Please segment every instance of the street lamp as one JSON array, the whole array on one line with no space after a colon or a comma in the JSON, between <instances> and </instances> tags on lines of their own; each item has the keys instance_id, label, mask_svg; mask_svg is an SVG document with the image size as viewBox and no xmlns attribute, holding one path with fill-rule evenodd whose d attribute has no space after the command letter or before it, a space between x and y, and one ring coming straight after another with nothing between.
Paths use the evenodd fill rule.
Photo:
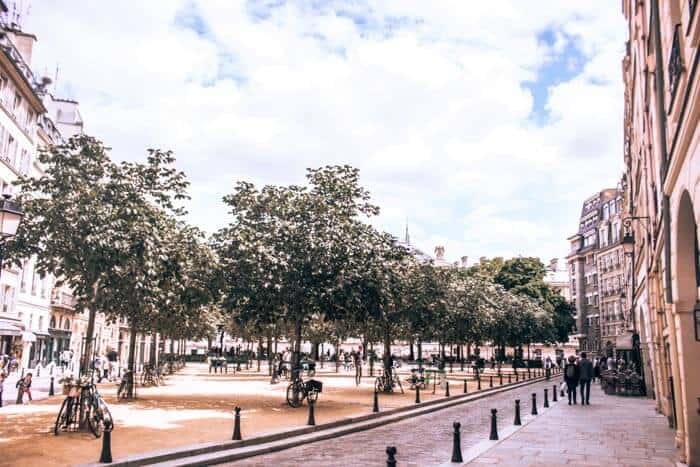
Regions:
<instances>
[{"instance_id":1,"label":"street lamp","mask_svg":"<svg viewBox=\"0 0 700 467\"><path fill-rule=\"evenodd\" d=\"M631 272L630 276L631 284L631 290L630 305L632 341L633 358L637 366L637 370L641 376L642 388L642 394L646 396L646 387L644 373L642 366L642 358L640 344L639 334L636 328L635 300L636 292L635 238L631 229L633 221L649 221L650 217L643 217L633 216L622 219L625 229L625 233L621 241L624 254L630 258ZM649 238L649 226L644 224L647 234L647 238Z\"/></svg>"},{"instance_id":2,"label":"street lamp","mask_svg":"<svg viewBox=\"0 0 700 467\"><path fill-rule=\"evenodd\" d=\"M18 202L10 200L11 196L5 193L0 201L0 241L4 242L6 240L15 236L22 218L23 218L24 214ZM0 249L0 275L2 271L2 249Z\"/></svg>"}]
</instances>

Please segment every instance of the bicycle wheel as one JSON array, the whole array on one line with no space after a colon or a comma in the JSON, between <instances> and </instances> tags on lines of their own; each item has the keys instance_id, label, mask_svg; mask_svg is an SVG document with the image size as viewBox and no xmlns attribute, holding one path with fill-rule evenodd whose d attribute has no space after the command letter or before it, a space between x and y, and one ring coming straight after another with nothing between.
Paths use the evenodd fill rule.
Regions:
<instances>
[{"instance_id":1,"label":"bicycle wheel","mask_svg":"<svg viewBox=\"0 0 700 467\"><path fill-rule=\"evenodd\" d=\"M93 398L90 403L88 415L87 419L87 423L90 430L96 438L99 438L102 434L104 427L104 421L103 414L98 402Z\"/></svg>"},{"instance_id":2,"label":"bicycle wheel","mask_svg":"<svg viewBox=\"0 0 700 467\"><path fill-rule=\"evenodd\" d=\"M287 390L286 396L287 402L292 408L297 408L301 406L303 401L303 390L300 383L295 381L289 384Z\"/></svg>"},{"instance_id":3,"label":"bicycle wheel","mask_svg":"<svg viewBox=\"0 0 700 467\"><path fill-rule=\"evenodd\" d=\"M384 390L384 386L383 379L382 377L377 377L375 380L375 391L377 392L381 392Z\"/></svg>"},{"instance_id":4,"label":"bicycle wheel","mask_svg":"<svg viewBox=\"0 0 700 467\"><path fill-rule=\"evenodd\" d=\"M68 423L67 423L69 418L68 407L69 398L65 398L63 402L60 409L55 423L54 430L54 435L58 436L60 429L64 427L67 427Z\"/></svg>"},{"instance_id":5,"label":"bicycle wheel","mask_svg":"<svg viewBox=\"0 0 700 467\"><path fill-rule=\"evenodd\" d=\"M404 394L404 390L403 389L402 384L399 377L397 376L395 376L394 380L396 385L398 386L401 392L401 394Z\"/></svg>"}]
</instances>

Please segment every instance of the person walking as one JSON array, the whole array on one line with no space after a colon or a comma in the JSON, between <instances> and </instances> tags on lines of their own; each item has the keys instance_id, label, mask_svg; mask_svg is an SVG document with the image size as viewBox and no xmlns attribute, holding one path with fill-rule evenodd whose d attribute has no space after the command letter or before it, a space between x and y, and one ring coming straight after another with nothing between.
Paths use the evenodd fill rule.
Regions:
<instances>
[{"instance_id":1,"label":"person walking","mask_svg":"<svg viewBox=\"0 0 700 467\"><path fill-rule=\"evenodd\" d=\"M21 405L23 402L25 392L28 397L28 402L32 401L31 389L32 381L32 372L28 372L23 378L21 378L17 381L16 386L18 393L16 403Z\"/></svg>"},{"instance_id":2,"label":"person walking","mask_svg":"<svg viewBox=\"0 0 700 467\"><path fill-rule=\"evenodd\" d=\"M4 371L0 369L0 408L2 408L3 404L2 400L3 394L4 383L6 376Z\"/></svg>"},{"instance_id":3,"label":"person walking","mask_svg":"<svg viewBox=\"0 0 700 467\"><path fill-rule=\"evenodd\" d=\"M586 352L581 352L581 359L579 363L579 382L581 398L581 405L589 405L591 381L594 376L594 371L592 362L587 357Z\"/></svg>"},{"instance_id":4,"label":"person walking","mask_svg":"<svg viewBox=\"0 0 700 467\"><path fill-rule=\"evenodd\" d=\"M571 405L573 399L573 404L576 405L576 390L580 376L579 372L579 368L576 364L576 359L574 355L570 355L568 359L568 363L564 366L564 379L566 383L567 387L568 404Z\"/></svg>"},{"instance_id":5,"label":"person walking","mask_svg":"<svg viewBox=\"0 0 700 467\"><path fill-rule=\"evenodd\" d=\"M361 353L358 349L358 352L354 353L355 376L355 380L356 386L359 386L361 382L362 374L362 358Z\"/></svg>"},{"instance_id":6,"label":"person walking","mask_svg":"<svg viewBox=\"0 0 700 467\"><path fill-rule=\"evenodd\" d=\"M544 364L545 368L545 370L546 380L549 381L551 376L552 362L551 357L547 356Z\"/></svg>"}]
</instances>

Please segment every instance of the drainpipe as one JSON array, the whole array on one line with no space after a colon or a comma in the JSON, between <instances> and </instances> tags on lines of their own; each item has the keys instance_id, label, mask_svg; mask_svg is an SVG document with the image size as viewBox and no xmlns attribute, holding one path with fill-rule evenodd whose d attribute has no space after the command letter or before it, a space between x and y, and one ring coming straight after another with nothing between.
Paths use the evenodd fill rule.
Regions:
<instances>
[{"instance_id":1,"label":"drainpipe","mask_svg":"<svg viewBox=\"0 0 700 467\"><path fill-rule=\"evenodd\" d=\"M658 136L660 144L661 158L661 171L662 185L666 178L668 169L667 134L666 135L667 119L665 109L665 90L663 60L661 41L659 6L658 0L651 0L652 15L654 19L652 32L653 36L655 59L655 79L656 109L658 125ZM664 273L665 291L665 300L669 305L673 302L671 278L671 254L670 201L667 195L663 193L662 208L662 218L664 233L664 253L665 269Z\"/></svg>"}]
</instances>

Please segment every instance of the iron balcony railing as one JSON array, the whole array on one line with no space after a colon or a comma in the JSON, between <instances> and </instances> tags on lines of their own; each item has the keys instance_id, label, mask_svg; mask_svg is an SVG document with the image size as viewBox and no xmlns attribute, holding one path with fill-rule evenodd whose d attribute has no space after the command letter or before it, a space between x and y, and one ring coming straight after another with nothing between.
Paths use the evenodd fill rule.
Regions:
<instances>
[{"instance_id":1,"label":"iron balcony railing","mask_svg":"<svg viewBox=\"0 0 700 467\"><path fill-rule=\"evenodd\" d=\"M675 95L683 68L682 66L680 42L680 25L676 25L671 50L668 68L668 77L672 98L672 100Z\"/></svg>"},{"instance_id":2,"label":"iron balcony railing","mask_svg":"<svg viewBox=\"0 0 700 467\"><path fill-rule=\"evenodd\" d=\"M71 309L75 309L77 301L72 295L67 293L62 292L60 293L53 293L51 300L51 304L54 306L58 306Z\"/></svg>"}]
</instances>

